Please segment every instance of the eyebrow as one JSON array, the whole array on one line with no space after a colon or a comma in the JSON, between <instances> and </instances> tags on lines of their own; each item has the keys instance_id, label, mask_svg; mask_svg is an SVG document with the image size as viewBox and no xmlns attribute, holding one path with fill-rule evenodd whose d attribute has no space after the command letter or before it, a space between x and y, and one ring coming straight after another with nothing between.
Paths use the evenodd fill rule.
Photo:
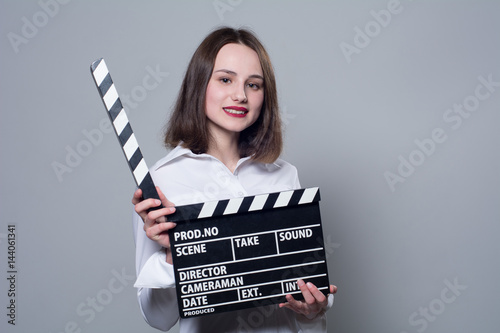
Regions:
<instances>
[{"instance_id":1,"label":"eyebrow","mask_svg":"<svg viewBox=\"0 0 500 333\"><path fill-rule=\"evenodd\" d=\"M214 71L214 73L221 72L228 73L226 74L237 76L237 73L233 71L225 69L222 69ZM248 77L250 78L257 78L263 80L264 80L263 76L262 76L258 74L253 74Z\"/></svg>"}]
</instances>

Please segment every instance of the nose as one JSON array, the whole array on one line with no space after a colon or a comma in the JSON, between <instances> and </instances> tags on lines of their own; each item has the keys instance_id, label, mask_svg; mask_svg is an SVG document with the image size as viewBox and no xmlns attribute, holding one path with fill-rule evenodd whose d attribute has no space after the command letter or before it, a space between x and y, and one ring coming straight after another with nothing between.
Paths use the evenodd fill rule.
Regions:
<instances>
[{"instance_id":1,"label":"nose","mask_svg":"<svg viewBox=\"0 0 500 333\"><path fill-rule=\"evenodd\" d=\"M235 101L242 102L246 102L247 100L247 98L244 85L235 85L235 87L232 95L232 99Z\"/></svg>"}]
</instances>

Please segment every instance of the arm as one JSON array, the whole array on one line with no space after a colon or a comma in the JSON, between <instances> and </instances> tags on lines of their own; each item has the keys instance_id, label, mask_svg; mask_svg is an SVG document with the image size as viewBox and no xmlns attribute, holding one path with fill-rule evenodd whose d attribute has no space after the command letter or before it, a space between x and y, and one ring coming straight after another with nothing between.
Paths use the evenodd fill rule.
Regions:
<instances>
[{"instance_id":1,"label":"arm","mask_svg":"<svg viewBox=\"0 0 500 333\"><path fill-rule=\"evenodd\" d=\"M168 231L176 225L171 222L166 222L166 216L174 211L173 204L167 200L161 191L157 188L161 201L152 199L142 200L142 193L140 189L136 191L132 200L136 213L133 218L136 249L136 266L137 280L135 284L139 303L144 319L153 327L165 331L170 329L179 320L172 263L169 247ZM163 203L165 208L149 211L150 208L156 207Z\"/></svg>"},{"instance_id":2,"label":"arm","mask_svg":"<svg viewBox=\"0 0 500 333\"><path fill-rule=\"evenodd\" d=\"M170 251L170 244L168 236L168 231L176 226L176 224L172 222L167 222L166 216L175 212L174 204L167 199L158 187L156 187L161 201L156 199L150 199L142 200L142 191L139 189L135 191L132 202L135 206L135 212L139 215L143 222L143 229L147 237L162 247L166 249L168 263L172 264L172 259ZM165 208L149 211L152 208L160 206L162 203Z\"/></svg>"}]
</instances>

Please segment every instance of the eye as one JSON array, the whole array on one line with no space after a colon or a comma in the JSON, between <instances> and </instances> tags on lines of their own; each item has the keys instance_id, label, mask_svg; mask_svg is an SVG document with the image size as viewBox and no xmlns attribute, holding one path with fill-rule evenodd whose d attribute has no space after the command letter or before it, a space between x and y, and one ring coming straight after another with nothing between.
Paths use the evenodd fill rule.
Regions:
<instances>
[{"instance_id":1,"label":"eye","mask_svg":"<svg viewBox=\"0 0 500 333\"><path fill-rule=\"evenodd\" d=\"M228 78L222 77L224 78L220 78L220 82L225 83L229 83L232 81Z\"/></svg>"},{"instance_id":2,"label":"eye","mask_svg":"<svg viewBox=\"0 0 500 333\"><path fill-rule=\"evenodd\" d=\"M252 89L256 90L260 89L260 85L259 85L255 83L248 83L248 86Z\"/></svg>"}]
</instances>

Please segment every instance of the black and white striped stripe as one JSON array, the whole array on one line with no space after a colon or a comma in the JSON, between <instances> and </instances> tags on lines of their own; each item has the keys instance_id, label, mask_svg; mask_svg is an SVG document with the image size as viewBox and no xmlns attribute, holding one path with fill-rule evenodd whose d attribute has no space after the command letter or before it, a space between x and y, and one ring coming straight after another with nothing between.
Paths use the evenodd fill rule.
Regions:
<instances>
[{"instance_id":1,"label":"black and white striped stripe","mask_svg":"<svg viewBox=\"0 0 500 333\"><path fill-rule=\"evenodd\" d=\"M137 185L143 192L143 198L158 198L158 195L146 164L120 99L105 62L102 58L91 63L91 71L96 85L103 101L109 117L112 123Z\"/></svg>"},{"instance_id":2,"label":"black and white striped stripe","mask_svg":"<svg viewBox=\"0 0 500 333\"><path fill-rule=\"evenodd\" d=\"M252 212L270 209L306 204L320 201L320 195L318 186L313 188L309 188L279 192L243 197L215 201L211 201L203 203L176 207L176 211L173 215L169 215L168 219L173 222L221 216L242 213Z\"/></svg>"}]
</instances>

